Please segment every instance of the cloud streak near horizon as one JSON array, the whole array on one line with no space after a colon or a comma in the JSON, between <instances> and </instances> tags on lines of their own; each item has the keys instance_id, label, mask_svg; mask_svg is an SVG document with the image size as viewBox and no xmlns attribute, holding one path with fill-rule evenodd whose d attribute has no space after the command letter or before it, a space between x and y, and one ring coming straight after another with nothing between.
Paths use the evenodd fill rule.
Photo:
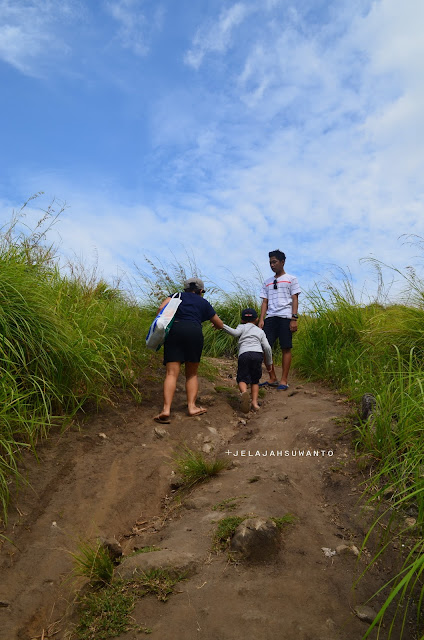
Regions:
<instances>
[{"instance_id":1,"label":"cloud streak near horizon","mask_svg":"<svg viewBox=\"0 0 424 640\"><path fill-rule=\"evenodd\" d=\"M195 8L183 0L179 10L168 0L158 4L148 0L112 0L91 5L84 1L50 2L0 0L0 70L8 84L7 98L2 107L6 142L18 141L1 167L0 211L3 218L33 192L43 189L49 198L56 195L70 204L58 226L63 253L88 256L95 251L106 277L143 261L144 254L166 256L171 249L178 260L190 252L211 281L223 282L228 268L237 279L254 277L253 261L267 273L267 251L279 247L288 255L287 267L306 288L322 278L333 263L350 269L360 289L366 273L358 260L371 256L404 269L414 258L414 250L399 238L405 234L424 235L423 195L424 89L421 66L424 50L421 28L424 6L417 0L406 0L401 6L394 0L362 0L358 3L268 0L260 12L255 2L197 2ZM43 92L50 111L45 114L41 97L15 111L13 98L36 88Z\"/></svg>"}]
</instances>

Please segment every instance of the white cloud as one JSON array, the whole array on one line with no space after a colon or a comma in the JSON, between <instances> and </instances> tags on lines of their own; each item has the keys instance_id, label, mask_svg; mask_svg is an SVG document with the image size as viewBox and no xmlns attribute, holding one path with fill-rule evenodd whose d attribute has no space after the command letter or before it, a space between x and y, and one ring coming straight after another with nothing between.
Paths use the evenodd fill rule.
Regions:
<instances>
[{"instance_id":1,"label":"white cloud","mask_svg":"<svg viewBox=\"0 0 424 640\"><path fill-rule=\"evenodd\" d=\"M204 56L210 52L225 53L231 43L231 38L233 30L240 25L250 12L249 8L244 3L237 3L221 13L220 17L216 23L211 23L199 29L194 38L192 48L185 54L185 63L194 68L199 69L203 61Z\"/></svg>"},{"instance_id":2,"label":"white cloud","mask_svg":"<svg viewBox=\"0 0 424 640\"><path fill-rule=\"evenodd\" d=\"M146 39L146 34L147 28L152 26L147 24L146 18L144 14L141 10L142 3L138 0L114 0L106 3L106 8L109 14L118 22L119 26L117 37L122 47L130 50L135 54L139 56L143 56L147 54L149 49Z\"/></svg>"},{"instance_id":3,"label":"white cloud","mask_svg":"<svg viewBox=\"0 0 424 640\"><path fill-rule=\"evenodd\" d=\"M130 196L117 188L115 195L76 191L69 178L60 185L56 180L49 185L34 177L36 185L67 199L73 206L59 226L65 248L91 254L95 246L106 275L116 273L116 264L125 269L133 261L142 262L145 250L165 258L171 248L179 259L192 250L206 277L215 280L226 266L239 278L254 277L251 260L257 261L267 272L267 252L278 247L288 254L288 269L299 276L304 287L321 278L331 263L350 267L355 278L362 280L365 272L358 261L370 254L402 268L411 261L411 250L397 239L404 233L424 234L424 87L421 70L424 47L420 29L424 10L419 0L361 2L361 12L350 3L330 3L329 23L316 14L309 23L305 16L314 3L302 2L294 12L271 0L265 17L252 4L236 3L198 31L185 62L198 70L195 83L187 88L176 82L154 103L149 127L154 149L150 154L143 149L143 163L156 180ZM131 17L142 5L129 1L112 3L128 47L134 46ZM202 62L210 54L218 54L221 63L203 75ZM145 33L146 22L140 18L139 33Z\"/></svg>"},{"instance_id":4,"label":"white cloud","mask_svg":"<svg viewBox=\"0 0 424 640\"><path fill-rule=\"evenodd\" d=\"M56 30L57 22L71 20L76 16L76 3L58 0L30 0L26 2L19 0L0 0L0 59L27 75L34 76L42 75L40 60L49 56L56 56L65 54L69 52L69 47L58 35Z\"/></svg>"}]
</instances>

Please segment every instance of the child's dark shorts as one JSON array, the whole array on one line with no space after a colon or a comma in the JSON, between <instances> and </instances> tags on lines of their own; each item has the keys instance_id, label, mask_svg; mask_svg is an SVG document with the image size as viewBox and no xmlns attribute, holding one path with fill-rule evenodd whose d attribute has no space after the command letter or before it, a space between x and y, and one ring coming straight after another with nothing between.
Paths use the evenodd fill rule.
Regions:
<instances>
[{"instance_id":1,"label":"child's dark shorts","mask_svg":"<svg viewBox=\"0 0 424 640\"><path fill-rule=\"evenodd\" d=\"M259 384L259 381L262 375L263 352L245 352L240 355L238 359L237 382L244 382L247 384Z\"/></svg>"}]
</instances>

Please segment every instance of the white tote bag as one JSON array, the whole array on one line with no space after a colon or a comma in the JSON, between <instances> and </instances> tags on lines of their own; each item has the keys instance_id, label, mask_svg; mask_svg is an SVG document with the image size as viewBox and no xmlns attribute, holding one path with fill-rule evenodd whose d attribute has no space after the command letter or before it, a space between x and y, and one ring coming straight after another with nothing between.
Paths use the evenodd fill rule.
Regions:
<instances>
[{"instance_id":1,"label":"white tote bag","mask_svg":"<svg viewBox=\"0 0 424 640\"><path fill-rule=\"evenodd\" d=\"M180 292L173 295L169 302L159 313L150 326L146 339L146 347L153 350L159 350L169 332L173 322L175 314L182 301Z\"/></svg>"}]
</instances>

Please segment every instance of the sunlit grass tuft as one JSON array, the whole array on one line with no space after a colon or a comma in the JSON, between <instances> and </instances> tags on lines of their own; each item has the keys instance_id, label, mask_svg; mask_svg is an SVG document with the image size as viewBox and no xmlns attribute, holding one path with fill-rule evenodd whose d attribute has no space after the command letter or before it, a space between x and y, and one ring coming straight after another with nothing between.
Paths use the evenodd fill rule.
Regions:
<instances>
[{"instance_id":1,"label":"sunlit grass tuft","mask_svg":"<svg viewBox=\"0 0 424 640\"><path fill-rule=\"evenodd\" d=\"M85 541L80 541L77 552L71 553L74 563L73 575L86 577L92 585L100 585L109 584L112 580L114 572L114 565L111 557L107 549L102 545L100 541L93 542Z\"/></svg>"},{"instance_id":2,"label":"sunlit grass tuft","mask_svg":"<svg viewBox=\"0 0 424 640\"><path fill-rule=\"evenodd\" d=\"M186 487L190 487L197 483L202 482L217 474L224 469L228 467L228 461L221 459L217 459L209 461L201 452L192 450L185 446L182 450L175 455L174 460L176 466L176 470L183 480Z\"/></svg>"}]
</instances>

